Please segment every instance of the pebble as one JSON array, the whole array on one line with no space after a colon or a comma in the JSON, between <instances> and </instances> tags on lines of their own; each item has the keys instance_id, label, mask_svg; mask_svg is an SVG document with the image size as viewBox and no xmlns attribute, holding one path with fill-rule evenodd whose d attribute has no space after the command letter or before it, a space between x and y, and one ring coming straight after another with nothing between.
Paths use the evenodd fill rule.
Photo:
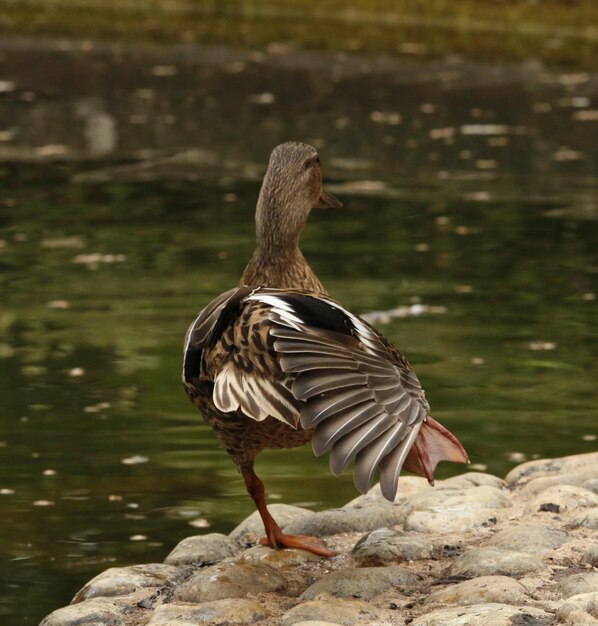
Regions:
<instances>
[{"instance_id":1,"label":"pebble","mask_svg":"<svg viewBox=\"0 0 598 626\"><path fill-rule=\"evenodd\" d=\"M368 567L334 572L326 575L314 583L300 596L300 600L315 600L327 597L345 598L370 599L392 587L404 588L412 586L420 582L420 577L411 572L406 568L398 566L387 566L385 567Z\"/></svg>"},{"instance_id":2,"label":"pebble","mask_svg":"<svg viewBox=\"0 0 598 626\"><path fill-rule=\"evenodd\" d=\"M482 576L450 586L432 593L424 600L428 604L446 604L463 606L484 603L496 603L514 605L526 602L527 590L521 583L514 579L506 576Z\"/></svg>"},{"instance_id":3,"label":"pebble","mask_svg":"<svg viewBox=\"0 0 598 626\"><path fill-rule=\"evenodd\" d=\"M396 562L421 560L431 558L432 550L430 543L412 536L406 535L400 531L385 528L372 531L364 536L357 542L352 551L353 558L359 566L378 566Z\"/></svg>"},{"instance_id":4,"label":"pebble","mask_svg":"<svg viewBox=\"0 0 598 626\"><path fill-rule=\"evenodd\" d=\"M207 626L227 624L232 625L252 624L267 617L266 611L257 601L239 598L234 599L228 598L197 604L164 604L157 608L147 626L183 626L198 625Z\"/></svg>"},{"instance_id":5,"label":"pebble","mask_svg":"<svg viewBox=\"0 0 598 626\"><path fill-rule=\"evenodd\" d=\"M465 576L470 577L492 575L519 576L541 570L544 566L543 560L537 556L523 552L506 550L491 547L471 548L456 559L447 569L450 576Z\"/></svg>"},{"instance_id":6,"label":"pebble","mask_svg":"<svg viewBox=\"0 0 598 626\"><path fill-rule=\"evenodd\" d=\"M598 592L592 592L576 595L571 597L558 607L556 617L558 622L572 626L577 626L596 625L598 622Z\"/></svg>"},{"instance_id":7,"label":"pebble","mask_svg":"<svg viewBox=\"0 0 598 626\"><path fill-rule=\"evenodd\" d=\"M186 538L179 542L166 558L164 562L170 565L181 567L193 565L199 567L216 563L228 557L236 556L240 549L237 543L233 540L225 535L214 533L209 534L192 536Z\"/></svg>"},{"instance_id":8,"label":"pebble","mask_svg":"<svg viewBox=\"0 0 598 626\"><path fill-rule=\"evenodd\" d=\"M363 619L368 620L370 624L381 617L381 611L374 606L363 601L351 599L336 599L332 602L328 600L316 600L301 603L284 613L280 622L280 626L293 626L304 621L320 621L337 623L343 626L350 626Z\"/></svg>"},{"instance_id":9,"label":"pebble","mask_svg":"<svg viewBox=\"0 0 598 626\"><path fill-rule=\"evenodd\" d=\"M549 527L533 524L524 524L524 525L507 528L499 532L488 541L489 545L505 550L511 550L536 554L545 554L559 547L569 540L570 536L566 532Z\"/></svg>"},{"instance_id":10,"label":"pebble","mask_svg":"<svg viewBox=\"0 0 598 626\"><path fill-rule=\"evenodd\" d=\"M411 626L509 626L533 624L538 625L548 625L552 616L548 613L532 607L515 607L510 605L495 603L473 605L469 607L444 609L432 612L413 621Z\"/></svg>"},{"instance_id":11,"label":"pebble","mask_svg":"<svg viewBox=\"0 0 598 626\"><path fill-rule=\"evenodd\" d=\"M557 594L562 598L568 598L575 595L593 592L598 592L598 572L586 572L584 573L573 574L561 580L557 588Z\"/></svg>"},{"instance_id":12,"label":"pebble","mask_svg":"<svg viewBox=\"0 0 598 626\"><path fill-rule=\"evenodd\" d=\"M217 533L190 536L174 547L163 563L112 568L91 579L75 596L71 604L48 615L39 626L199 626L259 624L265 626L533 626L598 624L598 570L598 544L595 540L598 517L598 452L584 455L524 462L503 479L483 472L467 472L430 486L422 477L401 477L394 504L384 500L378 485L339 509L315 513L305 508L274 503L269 509L285 531L323 536L338 555L327 559L302 550L275 550L256 544L265 531L256 511L227 536Z\"/></svg>"},{"instance_id":13,"label":"pebble","mask_svg":"<svg viewBox=\"0 0 598 626\"><path fill-rule=\"evenodd\" d=\"M238 563L224 563L201 569L181 584L175 592L174 598L179 601L196 603L227 598L237 598L252 594L263 592L279 591L286 588L286 582L283 576L275 569L268 565L262 563L240 562Z\"/></svg>"}]
</instances>

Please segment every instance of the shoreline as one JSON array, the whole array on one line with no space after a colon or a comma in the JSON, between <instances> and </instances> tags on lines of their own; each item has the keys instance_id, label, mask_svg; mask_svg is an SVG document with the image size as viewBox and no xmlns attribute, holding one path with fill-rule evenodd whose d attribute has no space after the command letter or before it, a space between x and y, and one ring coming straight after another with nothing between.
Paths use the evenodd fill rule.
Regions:
<instances>
[{"instance_id":1,"label":"shoreline","mask_svg":"<svg viewBox=\"0 0 598 626\"><path fill-rule=\"evenodd\" d=\"M321 536L339 555L328 560L300 550L273 550L255 544L263 529L256 511L227 536L215 533L191 536L180 542L161 563L109 569L87 583L75 596L71 604L48 615L39 626L176 626L230 624L259 624L265 626L403 625L423 626L532 625L566 624L578 626L598 623L598 544L595 540L598 523L598 452L525 462L511 470L504 479L480 472L467 472L439 482L432 489L423 478L402 476L395 503L384 501L377 486L338 509L317 512L282 504L270 505L274 516L286 532Z\"/></svg>"}]
</instances>

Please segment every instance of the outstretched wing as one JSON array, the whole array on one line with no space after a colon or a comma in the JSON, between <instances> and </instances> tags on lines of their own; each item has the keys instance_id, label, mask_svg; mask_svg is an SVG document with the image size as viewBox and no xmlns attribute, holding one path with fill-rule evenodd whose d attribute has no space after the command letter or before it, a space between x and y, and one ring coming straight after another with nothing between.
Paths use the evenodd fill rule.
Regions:
<instances>
[{"instance_id":1,"label":"outstretched wing","mask_svg":"<svg viewBox=\"0 0 598 626\"><path fill-rule=\"evenodd\" d=\"M301 401L301 425L305 428L315 428L312 444L315 454L321 455L330 449L330 469L336 476L355 460L354 482L362 493L371 485L376 468L381 469L381 487L386 498L394 499L400 470L430 410L418 379L406 360L381 335L365 322L328 298L285 291L259 290L249 296L247 300L269 304L272 324L270 335L275 337L274 348L278 354L281 370L295 376L291 389L296 399Z\"/></svg>"}]
</instances>

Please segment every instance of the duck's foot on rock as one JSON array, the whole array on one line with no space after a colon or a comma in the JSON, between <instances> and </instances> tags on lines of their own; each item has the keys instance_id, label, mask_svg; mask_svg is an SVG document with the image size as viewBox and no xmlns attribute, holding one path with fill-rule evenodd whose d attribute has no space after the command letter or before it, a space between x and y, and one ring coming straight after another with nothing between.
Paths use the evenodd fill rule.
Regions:
<instances>
[{"instance_id":1,"label":"duck's foot on rock","mask_svg":"<svg viewBox=\"0 0 598 626\"><path fill-rule=\"evenodd\" d=\"M276 533L272 533L270 537L263 537L258 541L262 545L274 548L295 548L305 550L320 556L329 557L336 556L336 553L328 549L323 541L318 538L310 536L285 534L280 531Z\"/></svg>"}]
</instances>

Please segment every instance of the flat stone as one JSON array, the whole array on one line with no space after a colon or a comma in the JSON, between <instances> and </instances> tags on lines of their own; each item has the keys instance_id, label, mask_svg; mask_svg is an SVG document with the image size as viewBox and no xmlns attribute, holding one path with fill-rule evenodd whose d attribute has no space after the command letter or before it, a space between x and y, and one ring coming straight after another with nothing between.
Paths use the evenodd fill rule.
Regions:
<instances>
[{"instance_id":1,"label":"flat stone","mask_svg":"<svg viewBox=\"0 0 598 626\"><path fill-rule=\"evenodd\" d=\"M598 592L598 572L587 572L583 573L573 574L561 580L557 588L557 594L562 598L568 598L572 596L582 594L594 592Z\"/></svg>"},{"instance_id":2,"label":"flat stone","mask_svg":"<svg viewBox=\"0 0 598 626\"><path fill-rule=\"evenodd\" d=\"M594 475L598 474L598 452L562 457L555 459L546 459L530 461L522 464L512 469L505 478L508 485L518 487L532 480L542 476L546 476L564 474L578 470L593 467Z\"/></svg>"},{"instance_id":3,"label":"flat stone","mask_svg":"<svg viewBox=\"0 0 598 626\"><path fill-rule=\"evenodd\" d=\"M549 527L533 524L517 526L507 528L499 532L488 541L488 545L496 547L505 550L511 550L535 554L544 554L559 547L571 539L568 533Z\"/></svg>"},{"instance_id":4,"label":"flat stone","mask_svg":"<svg viewBox=\"0 0 598 626\"><path fill-rule=\"evenodd\" d=\"M598 592L591 592L572 596L559 606L556 613L556 618L559 623L567 624L573 626L579 626L594 625L598 623Z\"/></svg>"},{"instance_id":5,"label":"flat stone","mask_svg":"<svg viewBox=\"0 0 598 626\"><path fill-rule=\"evenodd\" d=\"M103 598L95 598L59 609L53 612L44 618L39 626L122 626L125 612L122 606L113 601Z\"/></svg>"},{"instance_id":6,"label":"flat stone","mask_svg":"<svg viewBox=\"0 0 598 626\"><path fill-rule=\"evenodd\" d=\"M154 564L138 565L119 568L111 568L101 573L86 584L75 596L72 601L73 604L97 597L111 597L127 595L148 588L153 589L172 585L182 578L184 574L181 570L172 566L158 563Z\"/></svg>"},{"instance_id":7,"label":"flat stone","mask_svg":"<svg viewBox=\"0 0 598 626\"><path fill-rule=\"evenodd\" d=\"M319 621L330 622L344 626L350 626L361 620L368 619L372 621L380 618L381 614L380 610L368 603L358 600L338 599L333 601L327 600L318 600L301 603L287 611L281 618L280 626L293 626L304 621Z\"/></svg>"},{"instance_id":8,"label":"flat stone","mask_svg":"<svg viewBox=\"0 0 598 626\"><path fill-rule=\"evenodd\" d=\"M385 528L375 530L364 536L357 542L352 551L352 555L359 566L372 566L387 565L391 563L403 561L412 561L430 558L432 553L431 546L428 542L392 529Z\"/></svg>"},{"instance_id":9,"label":"flat stone","mask_svg":"<svg viewBox=\"0 0 598 626\"><path fill-rule=\"evenodd\" d=\"M384 567L370 567L355 569L348 569L331 573L322 577L305 590L299 600L317 600L331 597L340 598L355 598L368 600L392 587L404 588L418 584L421 581L419 577L405 568L397 566L388 566Z\"/></svg>"},{"instance_id":10,"label":"flat stone","mask_svg":"<svg viewBox=\"0 0 598 626\"><path fill-rule=\"evenodd\" d=\"M366 494L361 495L350 501L344 508L350 508L354 506L361 506L365 504L382 503L395 506L401 503L407 498L420 491L433 489L425 478L414 476L400 476L398 483L397 492L393 503L386 500L382 494L379 482L371 487Z\"/></svg>"},{"instance_id":11,"label":"flat stone","mask_svg":"<svg viewBox=\"0 0 598 626\"><path fill-rule=\"evenodd\" d=\"M225 535L217 533L210 533L205 535L190 536L180 541L165 559L165 563L179 567L192 565L195 566L201 566L210 565L219 562L225 558L234 556L238 553L240 549L237 543L232 539Z\"/></svg>"},{"instance_id":12,"label":"flat stone","mask_svg":"<svg viewBox=\"0 0 598 626\"><path fill-rule=\"evenodd\" d=\"M521 576L531 572L537 572L544 568L544 563L542 559L535 555L522 552L502 550L494 547L483 547L471 549L455 559L448 568L448 575L473 577L490 575Z\"/></svg>"},{"instance_id":13,"label":"flat stone","mask_svg":"<svg viewBox=\"0 0 598 626\"><path fill-rule=\"evenodd\" d=\"M157 608L147 626L219 626L223 624L231 625L239 625L252 624L267 617L267 612L259 603L253 600L237 598L229 598L194 605L184 604L163 604Z\"/></svg>"},{"instance_id":14,"label":"flat stone","mask_svg":"<svg viewBox=\"0 0 598 626\"><path fill-rule=\"evenodd\" d=\"M527 589L520 583L514 579L506 576L482 576L441 589L430 594L426 599L425 603L452 604L461 606L485 603L496 603L513 605L525 603L527 596Z\"/></svg>"},{"instance_id":15,"label":"flat stone","mask_svg":"<svg viewBox=\"0 0 598 626\"><path fill-rule=\"evenodd\" d=\"M345 532L363 532L383 527L392 526L402 523L404 519L401 509L389 503L373 503L366 505L355 505L348 507L318 512L311 516L297 519L287 525L284 531L293 534L301 534L313 536L328 536Z\"/></svg>"},{"instance_id":16,"label":"flat stone","mask_svg":"<svg viewBox=\"0 0 598 626\"><path fill-rule=\"evenodd\" d=\"M257 511L255 511L228 534L232 540L246 547L256 543L260 537L265 534L262 520ZM291 522L297 519L310 517L316 514L309 509L283 504L272 504L267 506L271 514L280 526L282 530L286 531L286 526Z\"/></svg>"},{"instance_id":17,"label":"flat stone","mask_svg":"<svg viewBox=\"0 0 598 626\"><path fill-rule=\"evenodd\" d=\"M179 601L197 603L228 598L244 597L250 594L284 590L286 586L286 582L283 576L274 568L259 562L239 562L237 563L223 563L202 569L181 584L175 592L174 599Z\"/></svg>"},{"instance_id":18,"label":"flat stone","mask_svg":"<svg viewBox=\"0 0 598 626\"><path fill-rule=\"evenodd\" d=\"M297 549L289 549L277 550L264 546L258 545L246 550L241 557L243 561L259 561L273 567L278 570L284 570L303 565L307 563L319 561L326 558L314 554L305 550Z\"/></svg>"},{"instance_id":19,"label":"flat stone","mask_svg":"<svg viewBox=\"0 0 598 626\"><path fill-rule=\"evenodd\" d=\"M404 529L424 533L435 533L460 532L474 528L490 526L496 523L496 509L512 506L509 498L505 493L496 487L486 486L473 486L465 489L442 489L429 492L423 492L417 493L407 499L401 507L405 515Z\"/></svg>"},{"instance_id":20,"label":"flat stone","mask_svg":"<svg viewBox=\"0 0 598 626\"><path fill-rule=\"evenodd\" d=\"M419 617L412 622L410 626L514 626L519 625L542 626L550 624L552 616L544 611L530 607L517 607L509 605L496 603L478 604L467 607L450 608L438 610Z\"/></svg>"},{"instance_id":21,"label":"flat stone","mask_svg":"<svg viewBox=\"0 0 598 626\"><path fill-rule=\"evenodd\" d=\"M598 567L598 544L594 543L587 548L583 554L581 558L581 564L588 564L594 567Z\"/></svg>"},{"instance_id":22,"label":"flat stone","mask_svg":"<svg viewBox=\"0 0 598 626\"><path fill-rule=\"evenodd\" d=\"M479 472L466 472L466 473L449 478L442 481L438 481L435 486L436 489L459 488L464 489L479 486L486 486L493 487L500 490L505 490L507 487L506 482L500 478L490 474Z\"/></svg>"},{"instance_id":23,"label":"flat stone","mask_svg":"<svg viewBox=\"0 0 598 626\"><path fill-rule=\"evenodd\" d=\"M581 527L595 530L598 529L598 507L594 507L580 513L571 519L568 525L572 528L579 528Z\"/></svg>"},{"instance_id":24,"label":"flat stone","mask_svg":"<svg viewBox=\"0 0 598 626\"><path fill-rule=\"evenodd\" d=\"M525 484L520 488L521 493L530 496L537 494L550 487L557 485L563 485L580 486L596 492L591 488L592 480L595 475L597 470L594 466L590 465L589 467L583 467L574 471L553 475L539 477L531 480Z\"/></svg>"},{"instance_id":25,"label":"flat stone","mask_svg":"<svg viewBox=\"0 0 598 626\"><path fill-rule=\"evenodd\" d=\"M594 493L598 494L598 476L596 476L597 471L596 468L592 468L592 472L593 476L587 479L583 482L581 484L582 487L588 489Z\"/></svg>"},{"instance_id":26,"label":"flat stone","mask_svg":"<svg viewBox=\"0 0 598 626\"><path fill-rule=\"evenodd\" d=\"M581 508L592 507L598 505L598 495L589 490L581 487L569 485L555 485L544 490L533 497L528 503L525 509L526 514L531 514L539 512L545 509L552 511L554 506L558 507L558 512L561 513L570 510L575 510Z\"/></svg>"}]
</instances>

